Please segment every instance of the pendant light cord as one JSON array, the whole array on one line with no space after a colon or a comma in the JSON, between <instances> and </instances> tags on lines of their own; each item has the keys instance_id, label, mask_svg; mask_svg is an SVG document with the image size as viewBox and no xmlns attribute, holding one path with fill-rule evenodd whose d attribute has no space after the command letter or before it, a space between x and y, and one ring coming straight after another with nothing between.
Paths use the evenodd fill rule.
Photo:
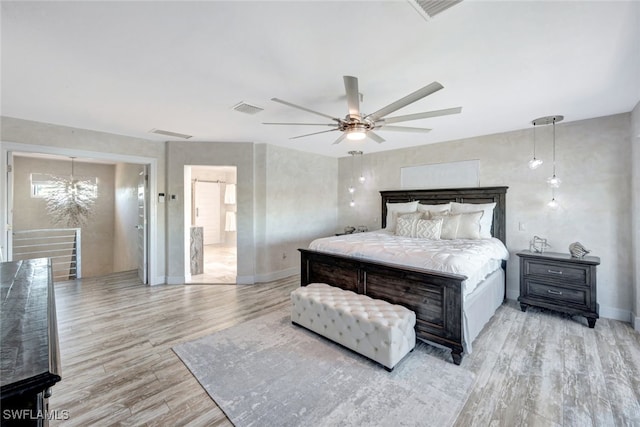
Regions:
<instances>
[{"instance_id":1,"label":"pendant light cord","mask_svg":"<svg viewBox=\"0 0 640 427\"><path fill-rule=\"evenodd\" d=\"M555 127L556 119L554 116L552 125L553 127L553 175L555 178L556 172L556 140Z\"/></svg>"}]
</instances>

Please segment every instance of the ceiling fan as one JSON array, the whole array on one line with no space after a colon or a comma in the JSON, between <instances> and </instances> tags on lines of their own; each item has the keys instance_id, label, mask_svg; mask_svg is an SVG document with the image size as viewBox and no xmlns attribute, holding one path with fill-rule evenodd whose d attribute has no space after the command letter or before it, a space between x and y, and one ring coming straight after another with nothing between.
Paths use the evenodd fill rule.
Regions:
<instances>
[{"instance_id":1,"label":"ceiling fan","mask_svg":"<svg viewBox=\"0 0 640 427\"><path fill-rule=\"evenodd\" d=\"M385 140L373 131L380 130L411 132L428 132L432 129L400 126L389 126L389 124L401 122L461 113L462 107L458 107L427 112L391 117L386 116L443 88L440 83L434 82L386 106L371 114L363 115L360 110L360 95L358 87L358 78L351 76L344 76L348 112L344 119L335 117L319 112L276 98L270 100L330 119L334 123L262 123L268 125L295 125L326 126L333 127L333 129L296 136L289 139L295 139L333 131L341 131L342 135L332 144L337 144L346 138L350 140L361 140L367 137L381 144Z\"/></svg>"}]
</instances>

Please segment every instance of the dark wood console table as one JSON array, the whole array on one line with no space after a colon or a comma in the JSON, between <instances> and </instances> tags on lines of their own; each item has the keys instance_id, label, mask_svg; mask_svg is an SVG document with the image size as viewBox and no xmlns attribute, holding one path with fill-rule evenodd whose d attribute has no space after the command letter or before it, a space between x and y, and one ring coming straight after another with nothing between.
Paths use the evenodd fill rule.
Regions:
<instances>
[{"instance_id":1,"label":"dark wood console table","mask_svg":"<svg viewBox=\"0 0 640 427\"><path fill-rule=\"evenodd\" d=\"M55 302L51 266L47 258L0 263L0 403L2 410L0 414L2 426L46 426L51 416L47 400L52 386L61 380Z\"/></svg>"}]
</instances>

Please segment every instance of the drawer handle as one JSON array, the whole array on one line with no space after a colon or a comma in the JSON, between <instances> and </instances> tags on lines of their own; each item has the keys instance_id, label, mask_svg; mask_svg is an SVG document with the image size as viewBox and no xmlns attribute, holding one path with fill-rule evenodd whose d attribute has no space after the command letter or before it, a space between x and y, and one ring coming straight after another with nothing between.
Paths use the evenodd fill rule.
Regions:
<instances>
[{"instance_id":1,"label":"drawer handle","mask_svg":"<svg viewBox=\"0 0 640 427\"><path fill-rule=\"evenodd\" d=\"M562 292L561 291L551 290L553 289L548 289L547 292L554 295L562 295Z\"/></svg>"},{"instance_id":2,"label":"drawer handle","mask_svg":"<svg viewBox=\"0 0 640 427\"><path fill-rule=\"evenodd\" d=\"M548 273L562 275L563 273L563 272L558 270L554 270L548 269Z\"/></svg>"}]
</instances>

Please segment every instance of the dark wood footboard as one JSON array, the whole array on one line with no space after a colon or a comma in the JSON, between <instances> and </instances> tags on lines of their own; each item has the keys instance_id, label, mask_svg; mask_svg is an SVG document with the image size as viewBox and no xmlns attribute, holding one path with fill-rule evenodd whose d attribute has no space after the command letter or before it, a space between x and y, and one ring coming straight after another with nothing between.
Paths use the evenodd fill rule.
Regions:
<instances>
[{"instance_id":1,"label":"dark wood footboard","mask_svg":"<svg viewBox=\"0 0 640 427\"><path fill-rule=\"evenodd\" d=\"M301 258L301 281L302 287L311 283L324 283L395 304L402 305L416 312L416 334L419 338L440 344L451 349L454 363L461 364L463 349L463 340L462 317L463 313L462 282L466 280L466 276L414 269L331 254L300 248Z\"/></svg>"}]
</instances>

